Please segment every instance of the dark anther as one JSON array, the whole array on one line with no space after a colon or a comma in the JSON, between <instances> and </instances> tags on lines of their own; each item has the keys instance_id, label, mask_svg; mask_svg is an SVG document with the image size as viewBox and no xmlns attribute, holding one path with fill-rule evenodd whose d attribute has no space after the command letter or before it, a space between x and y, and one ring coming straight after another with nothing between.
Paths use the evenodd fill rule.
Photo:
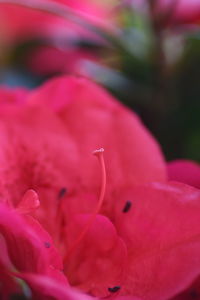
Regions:
<instances>
[{"instance_id":1,"label":"dark anther","mask_svg":"<svg viewBox=\"0 0 200 300\"><path fill-rule=\"evenodd\" d=\"M112 293L115 293L120 290L121 287L119 286L115 286L111 288L110 286L108 289L108 291Z\"/></svg>"},{"instance_id":2,"label":"dark anther","mask_svg":"<svg viewBox=\"0 0 200 300\"><path fill-rule=\"evenodd\" d=\"M194 289L192 289L189 293L191 299L199 299L199 295L198 291L197 291Z\"/></svg>"},{"instance_id":3,"label":"dark anther","mask_svg":"<svg viewBox=\"0 0 200 300\"><path fill-rule=\"evenodd\" d=\"M58 194L58 199L59 199L63 198L66 194L67 193L67 189L65 188L61 188Z\"/></svg>"},{"instance_id":4,"label":"dark anther","mask_svg":"<svg viewBox=\"0 0 200 300\"><path fill-rule=\"evenodd\" d=\"M125 205L122 211L123 213L127 213L130 209L132 205L132 202L131 201L127 201L125 204Z\"/></svg>"},{"instance_id":5,"label":"dark anther","mask_svg":"<svg viewBox=\"0 0 200 300\"><path fill-rule=\"evenodd\" d=\"M51 246L52 245L48 242L44 242L44 246L47 248L50 248Z\"/></svg>"}]
</instances>

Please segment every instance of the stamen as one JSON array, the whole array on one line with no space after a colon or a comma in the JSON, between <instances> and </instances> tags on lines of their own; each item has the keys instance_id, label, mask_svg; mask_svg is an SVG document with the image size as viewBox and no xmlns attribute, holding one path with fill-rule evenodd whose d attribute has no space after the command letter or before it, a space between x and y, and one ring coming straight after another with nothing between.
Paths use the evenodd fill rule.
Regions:
<instances>
[{"instance_id":1,"label":"stamen","mask_svg":"<svg viewBox=\"0 0 200 300\"><path fill-rule=\"evenodd\" d=\"M64 188L61 188L58 194L58 199L63 199L61 198L65 197L66 193L67 195L67 190L64 186Z\"/></svg>"},{"instance_id":2,"label":"stamen","mask_svg":"<svg viewBox=\"0 0 200 300\"><path fill-rule=\"evenodd\" d=\"M112 293L115 293L119 291L121 287L119 286L115 286L111 288L110 286L108 289L108 291Z\"/></svg>"},{"instance_id":3,"label":"stamen","mask_svg":"<svg viewBox=\"0 0 200 300\"><path fill-rule=\"evenodd\" d=\"M132 205L132 202L128 200L125 204L125 205L122 211L123 213L127 213L130 209Z\"/></svg>"},{"instance_id":4,"label":"stamen","mask_svg":"<svg viewBox=\"0 0 200 300\"><path fill-rule=\"evenodd\" d=\"M98 214L99 210L100 210L103 203L104 195L105 195L106 183L106 174L104 158L103 154L104 150L103 148L98 149L100 150L95 150L93 153L98 159L101 167L102 179L101 189L99 199L98 204L96 208L95 214Z\"/></svg>"},{"instance_id":5,"label":"stamen","mask_svg":"<svg viewBox=\"0 0 200 300\"><path fill-rule=\"evenodd\" d=\"M73 252L74 250L86 235L90 227L94 221L101 208L104 198L106 186L106 175L105 164L103 155L104 149L102 148L98 149L100 150L95 150L93 153L98 159L101 167L102 179L100 194L96 209L95 209L93 213L89 219L87 223L78 237L68 251L65 256L64 261L65 262Z\"/></svg>"}]
</instances>

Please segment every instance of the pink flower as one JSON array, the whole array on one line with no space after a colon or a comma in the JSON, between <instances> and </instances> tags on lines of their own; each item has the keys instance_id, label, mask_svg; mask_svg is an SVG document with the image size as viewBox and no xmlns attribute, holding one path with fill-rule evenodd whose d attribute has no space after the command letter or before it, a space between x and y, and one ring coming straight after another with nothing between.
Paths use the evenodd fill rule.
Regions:
<instances>
[{"instance_id":1,"label":"pink flower","mask_svg":"<svg viewBox=\"0 0 200 300\"><path fill-rule=\"evenodd\" d=\"M169 16L169 22L173 25L171 26L175 25L192 24L200 24L200 2L197 0L180 0L176 1L172 0L161 0L160 3L160 7L166 10L166 12L171 10L171 14Z\"/></svg>"},{"instance_id":2,"label":"pink flower","mask_svg":"<svg viewBox=\"0 0 200 300\"><path fill-rule=\"evenodd\" d=\"M0 151L0 198L6 200L15 210L15 214L25 214L24 221L35 232L40 242L49 233L59 253L47 256L47 267L42 270L27 268L24 275L24 269L20 267L20 278L25 280L37 299L45 299L45 293L57 299L65 299L64 286L63 279L57 276L57 260L61 256L65 275L69 281L70 285L94 297L123 300L137 299L148 300L167 300L186 289L200 274L199 250L200 246L200 191L182 183L168 182L165 161L157 143L141 122L137 116L118 102L102 88L88 80L84 79L64 76L50 81L41 87L29 93L21 107L17 103L0 113L1 146ZM102 149L95 152L99 162L101 171L98 170L97 159L91 156L91 152L104 146L105 154ZM24 193L33 188L39 195L40 205L38 208L38 199L33 192ZM48 266L56 263L56 267L51 274Z\"/></svg>"},{"instance_id":3,"label":"pink flower","mask_svg":"<svg viewBox=\"0 0 200 300\"><path fill-rule=\"evenodd\" d=\"M57 9L62 10L66 7L65 6L70 8L75 14L79 14L91 23L100 24L106 24L106 22L110 22L109 19L111 17L111 13L108 9L109 5L104 4L100 4L95 0L76 1L68 0L41 0L27 3L33 6L37 5L38 9L34 10L22 5L22 6L11 4L0 4L0 8L1 26L2 30L5 30L5 39L11 42L15 41L19 41L36 37L46 37L55 36L56 33L64 34L70 33L71 30L77 28L76 26L72 25L72 22L67 21L55 15L49 14L51 13L41 11L39 7L47 7L57 3L58 5L62 5ZM71 24L69 29L69 23Z\"/></svg>"},{"instance_id":4,"label":"pink flower","mask_svg":"<svg viewBox=\"0 0 200 300\"><path fill-rule=\"evenodd\" d=\"M191 25L191 26L200 24L200 4L199 0L158 0L153 3L154 8L153 9L155 18L162 21L162 25L173 27L185 26L186 25ZM132 3L132 5L137 9L144 10L145 7L148 6L148 0L131 0L127 2Z\"/></svg>"}]
</instances>

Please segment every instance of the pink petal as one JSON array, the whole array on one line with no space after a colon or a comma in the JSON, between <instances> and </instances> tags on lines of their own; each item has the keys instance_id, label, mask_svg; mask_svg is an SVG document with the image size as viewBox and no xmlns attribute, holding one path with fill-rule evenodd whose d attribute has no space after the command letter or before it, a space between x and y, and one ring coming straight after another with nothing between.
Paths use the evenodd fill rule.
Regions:
<instances>
[{"instance_id":1,"label":"pink petal","mask_svg":"<svg viewBox=\"0 0 200 300\"><path fill-rule=\"evenodd\" d=\"M25 271L40 272L44 273L48 265L48 261L44 254L44 251L40 240L34 233L18 215L14 211L8 210L5 206L0 205L0 231L6 241L9 254L13 263L18 270Z\"/></svg>"},{"instance_id":2,"label":"pink petal","mask_svg":"<svg viewBox=\"0 0 200 300\"><path fill-rule=\"evenodd\" d=\"M142 300L142 299L137 297L131 296L120 296L113 299L118 300Z\"/></svg>"},{"instance_id":3,"label":"pink petal","mask_svg":"<svg viewBox=\"0 0 200 300\"><path fill-rule=\"evenodd\" d=\"M80 78L63 76L50 81L32 93L29 99L30 105L43 105L56 112L65 127L70 133L72 138L76 144L80 154L79 167L80 184L89 187L99 185L99 177L96 173L96 161L92 161L90 153L94 150L101 147L105 149L105 157L109 184L108 189L111 189L119 183L128 185L129 184L140 183L158 180L162 181L166 179L165 166L162 154L157 143L135 114L116 101L106 90L94 83L86 79Z\"/></svg>"},{"instance_id":4,"label":"pink petal","mask_svg":"<svg viewBox=\"0 0 200 300\"><path fill-rule=\"evenodd\" d=\"M24 279L29 285L31 287L33 294L33 299L36 300L54 300L52 299L61 300L90 300L94 299L98 300L99 299L88 296L60 283L59 283L48 277L38 275L28 274L22 274L21 273L20 278Z\"/></svg>"},{"instance_id":5,"label":"pink petal","mask_svg":"<svg viewBox=\"0 0 200 300\"><path fill-rule=\"evenodd\" d=\"M80 33L83 38L82 32L88 32L79 26L76 26L71 22L59 17L37 10L32 10L26 7L6 4L1 4L1 14L2 34L6 36L5 42L10 43L15 43L21 41L42 37L43 38L56 37L62 37L66 39L75 36ZM97 1L87 0L83 1L61 0L55 0L54 2L59 3L64 5L60 8L61 10L65 9L65 5L71 9L72 13L79 14L85 16L88 21L99 26L102 26L107 28L110 27L112 14L111 9L113 7L106 2L100 3L102 2L97 3Z\"/></svg>"},{"instance_id":6,"label":"pink petal","mask_svg":"<svg viewBox=\"0 0 200 300\"><path fill-rule=\"evenodd\" d=\"M181 182L188 184L197 188L200 188L200 166L199 164L192 161L186 160L176 160L168 163L167 170L168 168L168 175L170 180L173 180Z\"/></svg>"},{"instance_id":7,"label":"pink petal","mask_svg":"<svg viewBox=\"0 0 200 300\"><path fill-rule=\"evenodd\" d=\"M7 200L16 207L19 203L26 191L33 188L38 194L41 204L40 208L34 214L50 232L54 235L55 231L55 227L53 223L57 214L57 208L59 204L58 194L61 189L66 186L72 189L74 186L78 172L78 158L76 148L67 131L57 116L45 109L35 107L33 108L26 108L10 113L0 112L0 133L1 131L0 140L1 144L0 155L0 165L1 163L0 176L1 179L0 184L1 198Z\"/></svg>"},{"instance_id":8,"label":"pink petal","mask_svg":"<svg viewBox=\"0 0 200 300\"><path fill-rule=\"evenodd\" d=\"M54 243L51 237L45 229L40 225L38 221L33 218L33 217L27 215L23 217L27 225L31 227L31 228L34 232L40 239L42 243L44 250L43 248L46 257L48 257L48 263L49 265L46 274L55 279L65 284L69 284L68 283L66 276L64 276L63 271L63 265L61 257L57 249L55 248Z\"/></svg>"},{"instance_id":9,"label":"pink petal","mask_svg":"<svg viewBox=\"0 0 200 300\"><path fill-rule=\"evenodd\" d=\"M116 199L116 216L114 220L117 229L120 235L126 243L128 251L128 258L127 275L124 284L124 289L121 294L137 296L147 300L163 300L171 297L188 286L200 273L200 262L199 258L200 244L200 192L192 187L178 183L165 184L155 183L154 184L137 187L127 191L122 191ZM127 212L123 212L127 200L131 201L132 205Z\"/></svg>"},{"instance_id":10,"label":"pink petal","mask_svg":"<svg viewBox=\"0 0 200 300\"><path fill-rule=\"evenodd\" d=\"M51 276L58 278L57 274L62 267L59 256L55 249L49 236L41 226L35 221L31 217L27 216L22 218L13 210L12 211L0 203L0 233L4 238L6 242L9 258L17 270L23 272L30 272L42 274L51 274ZM55 277L53 271L55 271ZM45 245L48 244L48 247Z\"/></svg>"},{"instance_id":11,"label":"pink petal","mask_svg":"<svg viewBox=\"0 0 200 300\"><path fill-rule=\"evenodd\" d=\"M191 300L196 299L198 300L200 296L200 277L198 277L195 281L182 292L176 296L169 300Z\"/></svg>"},{"instance_id":12,"label":"pink petal","mask_svg":"<svg viewBox=\"0 0 200 300\"><path fill-rule=\"evenodd\" d=\"M10 275L10 272L14 270L14 267L11 262L9 257L5 240L2 235L1 237L0 235L0 271L1 269L0 276L0 283L1 281L0 289L0 293L2 300L7 299L12 294L14 294L21 291L21 288L19 284L14 277Z\"/></svg>"},{"instance_id":13,"label":"pink petal","mask_svg":"<svg viewBox=\"0 0 200 300\"><path fill-rule=\"evenodd\" d=\"M40 206L40 202L37 194L34 190L30 189L25 193L17 207L17 211L20 213L26 214L31 212L38 208Z\"/></svg>"},{"instance_id":14,"label":"pink petal","mask_svg":"<svg viewBox=\"0 0 200 300\"><path fill-rule=\"evenodd\" d=\"M21 107L21 105L24 105L27 97L29 93L29 91L24 88L17 88L13 89L6 87L1 87L0 90L0 105L1 109L11 107L9 108L16 106L17 108L17 106Z\"/></svg>"},{"instance_id":15,"label":"pink petal","mask_svg":"<svg viewBox=\"0 0 200 300\"><path fill-rule=\"evenodd\" d=\"M71 284L80 288L93 295L100 296L107 296L111 293L108 290L109 287L120 286L123 276L124 267L126 262L126 248L122 240L119 238L113 225L107 218L101 215L97 215L94 221L85 235L82 240L78 243L73 251L65 261L65 271ZM83 215L76 215L71 223L66 227L66 248L68 252L90 219L91 215L81 214Z\"/></svg>"},{"instance_id":16,"label":"pink petal","mask_svg":"<svg viewBox=\"0 0 200 300\"><path fill-rule=\"evenodd\" d=\"M173 26L173 23L176 27L179 24L196 24L194 23L199 24L200 20L200 4L199 0L179 0L174 6L174 10L170 20ZM173 0L161 0L160 2L168 5L168 7L173 4Z\"/></svg>"}]
</instances>

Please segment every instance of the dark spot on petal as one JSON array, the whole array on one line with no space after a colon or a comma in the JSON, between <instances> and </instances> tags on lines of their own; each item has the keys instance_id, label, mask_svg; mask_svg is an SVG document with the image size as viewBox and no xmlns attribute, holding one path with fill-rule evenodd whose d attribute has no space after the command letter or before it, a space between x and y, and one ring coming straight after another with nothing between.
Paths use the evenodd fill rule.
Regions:
<instances>
[{"instance_id":1,"label":"dark spot on petal","mask_svg":"<svg viewBox=\"0 0 200 300\"><path fill-rule=\"evenodd\" d=\"M48 242L44 242L44 246L47 248L50 248L51 246L52 245Z\"/></svg>"},{"instance_id":2,"label":"dark spot on petal","mask_svg":"<svg viewBox=\"0 0 200 300\"><path fill-rule=\"evenodd\" d=\"M108 291L112 293L115 293L120 290L121 287L119 286L115 286L111 288L110 286L108 289Z\"/></svg>"},{"instance_id":3,"label":"dark spot on petal","mask_svg":"<svg viewBox=\"0 0 200 300\"><path fill-rule=\"evenodd\" d=\"M194 289L192 289L189 293L191 299L200 299L198 291L197 291Z\"/></svg>"},{"instance_id":4,"label":"dark spot on petal","mask_svg":"<svg viewBox=\"0 0 200 300\"><path fill-rule=\"evenodd\" d=\"M58 199L62 199L67 193L67 189L65 188L61 188L58 194Z\"/></svg>"},{"instance_id":5,"label":"dark spot on petal","mask_svg":"<svg viewBox=\"0 0 200 300\"><path fill-rule=\"evenodd\" d=\"M127 213L130 209L132 205L132 202L128 200L125 204L125 205L122 211L123 213Z\"/></svg>"}]
</instances>

